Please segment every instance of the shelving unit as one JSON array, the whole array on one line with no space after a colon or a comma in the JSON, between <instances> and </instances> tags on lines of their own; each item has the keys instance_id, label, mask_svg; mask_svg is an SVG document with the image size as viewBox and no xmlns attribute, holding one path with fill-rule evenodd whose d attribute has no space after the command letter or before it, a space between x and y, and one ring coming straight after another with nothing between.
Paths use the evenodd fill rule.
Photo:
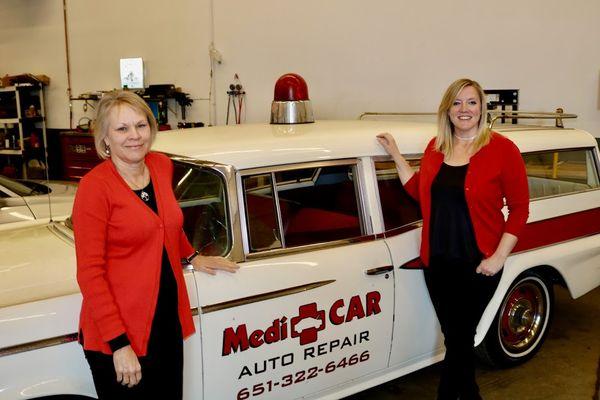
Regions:
<instances>
[{"instance_id":1,"label":"shelving unit","mask_svg":"<svg viewBox=\"0 0 600 400\"><path fill-rule=\"evenodd\" d=\"M0 170L7 165L21 166L17 173L24 179L28 178L28 161L33 160L39 160L38 166L44 167L34 169L45 174L47 156L46 121L43 84L37 84L18 84L8 87L0 88L0 139Z\"/></svg>"}]
</instances>

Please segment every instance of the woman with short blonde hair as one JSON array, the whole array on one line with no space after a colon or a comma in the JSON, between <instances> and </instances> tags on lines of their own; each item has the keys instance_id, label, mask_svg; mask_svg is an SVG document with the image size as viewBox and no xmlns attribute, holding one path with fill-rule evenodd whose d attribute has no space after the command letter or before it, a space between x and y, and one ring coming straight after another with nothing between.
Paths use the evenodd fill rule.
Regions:
<instances>
[{"instance_id":1,"label":"woman with short blonde hair","mask_svg":"<svg viewBox=\"0 0 600 400\"><path fill-rule=\"evenodd\" d=\"M108 132L111 114L114 109L124 105L128 106L132 109L146 117L149 124L150 132L150 145L154 142L158 130L158 126L153 114L147 103L139 96L133 92L121 90L115 90L104 94L96 109L96 116L93 122L93 132L96 151L101 159L106 159L110 157L110 150L105 141Z\"/></svg>"},{"instance_id":2,"label":"woman with short blonde hair","mask_svg":"<svg viewBox=\"0 0 600 400\"><path fill-rule=\"evenodd\" d=\"M79 335L99 399L181 399L183 391L183 340L195 332L181 262L183 258L198 271L214 274L219 270L234 272L238 266L224 258L202 256L190 244L183 230L183 215L172 189L173 164L166 155L150 151L158 126L146 102L133 92L115 91L106 94L99 102L95 124L95 144L99 157L106 159L82 178L76 194L73 210L73 222L77 263L77 278L83 298L79 323Z\"/></svg>"}]
</instances>

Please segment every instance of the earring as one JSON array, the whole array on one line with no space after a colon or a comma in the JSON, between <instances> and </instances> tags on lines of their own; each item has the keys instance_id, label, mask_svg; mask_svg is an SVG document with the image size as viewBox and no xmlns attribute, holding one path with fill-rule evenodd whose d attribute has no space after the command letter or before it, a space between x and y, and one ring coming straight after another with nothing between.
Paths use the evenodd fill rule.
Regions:
<instances>
[{"instance_id":1,"label":"earring","mask_svg":"<svg viewBox=\"0 0 600 400\"><path fill-rule=\"evenodd\" d=\"M110 156L110 147L109 145L105 143L105 152L107 156Z\"/></svg>"}]
</instances>

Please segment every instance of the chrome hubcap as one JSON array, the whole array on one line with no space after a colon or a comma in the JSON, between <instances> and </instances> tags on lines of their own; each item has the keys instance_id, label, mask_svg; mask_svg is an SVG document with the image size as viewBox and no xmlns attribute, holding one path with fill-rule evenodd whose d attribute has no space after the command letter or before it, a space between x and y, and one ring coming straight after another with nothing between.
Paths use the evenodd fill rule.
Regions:
<instances>
[{"instance_id":1,"label":"chrome hubcap","mask_svg":"<svg viewBox=\"0 0 600 400\"><path fill-rule=\"evenodd\" d=\"M503 345L506 350L513 353L520 353L525 351L533 345L541 332L545 321L547 310L547 300L543 289L540 284L534 281L524 281L511 290L504 303L501 315L500 328L500 336Z\"/></svg>"}]
</instances>

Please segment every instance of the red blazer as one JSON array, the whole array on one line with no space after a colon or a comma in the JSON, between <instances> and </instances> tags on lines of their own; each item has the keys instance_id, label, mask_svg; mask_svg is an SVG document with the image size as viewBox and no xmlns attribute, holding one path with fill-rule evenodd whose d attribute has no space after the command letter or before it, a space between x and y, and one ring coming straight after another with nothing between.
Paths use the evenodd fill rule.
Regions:
<instances>
[{"instance_id":1,"label":"red blazer","mask_svg":"<svg viewBox=\"0 0 600 400\"><path fill-rule=\"evenodd\" d=\"M529 214L529 198L527 177L524 163L519 150L513 142L498 133L493 132L490 142L471 157L465 180L465 195L479 250L488 258L494 253L504 232L518 236L525 225ZM431 185L443 162L444 154L434 149L435 138L429 142L422 159L420 169L404 186L407 192L419 202L423 218L422 238L420 256L425 265L429 265L429 242L431 198ZM509 213L506 222L502 210L505 198Z\"/></svg>"},{"instance_id":2,"label":"red blazer","mask_svg":"<svg viewBox=\"0 0 600 400\"><path fill-rule=\"evenodd\" d=\"M121 177L110 160L106 160L87 174L81 181L76 194L73 211L73 220L77 261L77 278L83 297L79 326L84 338L84 349L111 354L108 341L126 332L133 349L138 356L146 355L148 342L158 294L162 253L165 246L177 282L179 317L184 338L195 332L180 260L192 254L194 250L182 230L183 216L174 195L171 184L173 171L172 163L166 156L156 153L149 153L145 158L157 198L158 216L142 202Z\"/></svg>"}]
</instances>

